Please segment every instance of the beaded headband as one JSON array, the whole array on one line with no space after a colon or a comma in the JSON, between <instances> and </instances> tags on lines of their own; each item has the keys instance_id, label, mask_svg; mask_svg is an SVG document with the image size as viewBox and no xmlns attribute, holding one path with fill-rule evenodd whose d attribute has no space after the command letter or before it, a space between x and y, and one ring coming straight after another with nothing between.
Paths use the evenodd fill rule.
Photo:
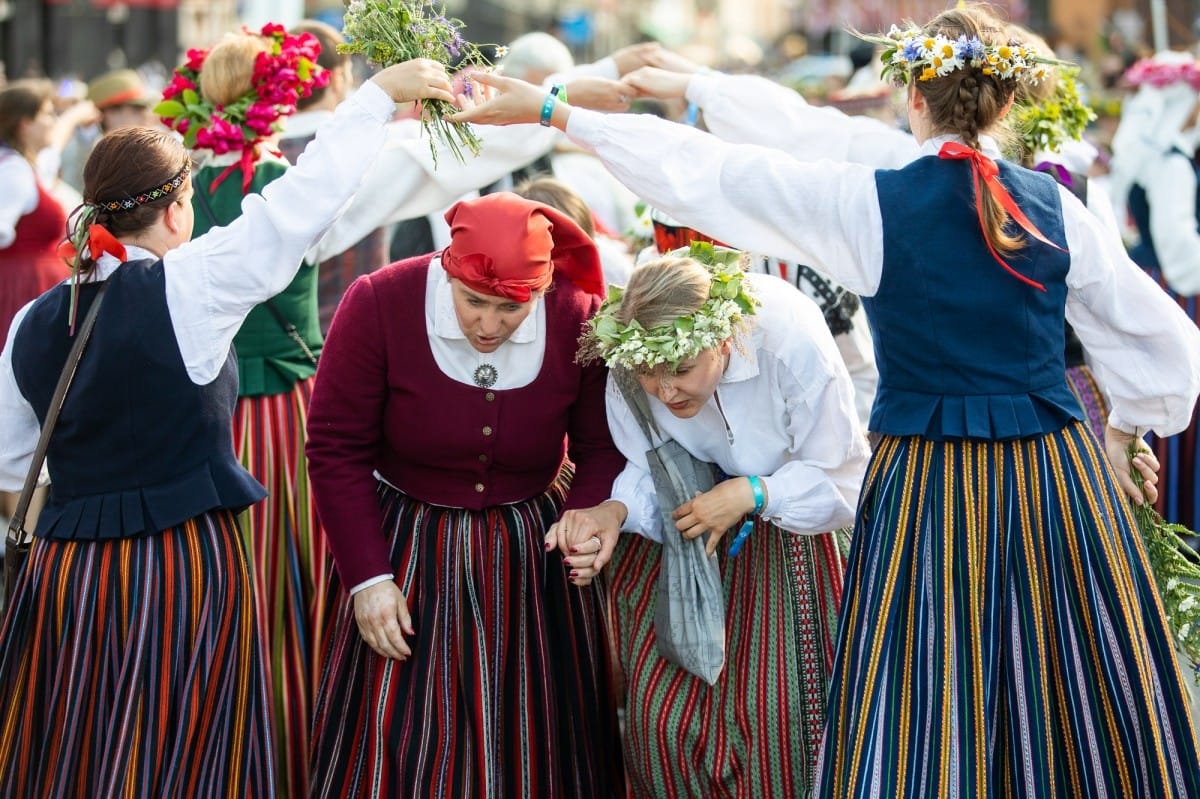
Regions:
<instances>
[{"instance_id":1,"label":"beaded headband","mask_svg":"<svg viewBox=\"0 0 1200 799\"><path fill-rule=\"evenodd\" d=\"M95 207L101 210L114 213L132 210L138 207L155 201L176 191L189 178L191 165L189 160L171 179L164 183L117 200L90 203Z\"/></svg>"}]
</instances>

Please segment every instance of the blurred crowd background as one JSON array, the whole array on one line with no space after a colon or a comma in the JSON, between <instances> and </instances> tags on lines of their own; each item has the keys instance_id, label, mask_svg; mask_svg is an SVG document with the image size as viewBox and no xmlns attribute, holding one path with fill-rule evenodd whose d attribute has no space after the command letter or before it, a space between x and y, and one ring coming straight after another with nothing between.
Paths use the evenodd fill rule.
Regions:
<instances>
[{"instance_id":1,"label":"blurred crowd background","mask_svg":"<svg viewBox=\"0 0 1200 799\"><path fill-rule=\"evenodd\" d=\"M580 63L591 61L627 44L654 39L704 65L728 71L760 73L795 88L813 102L834 104L851 113L866 113L901 124L902 97L878 82L878 64L871 64L872 48L850 35L850 30L883 31L892 23L929 18L950 3L941 0L447 0L445 12L466 22L468 36L476 42L504 44L529 31L548 31L563 41ZM62 107L87 96L87 82L118 67L138 70L152 93L162 87L188 47L209 47L227 32L273 20L286 25L311 17L340 28L343 6L339 0L0 0L0 81L21 77L48 77L56 82ZM993 4L1005 17L1040 32L1060 57L1082 64L1081 89L1099 116L1087 137L1101 149L1100 168L1126 92L1119 77L1137 58L1165 48L1194 49L1200 34L1200 0L997 0Z\"/></svg>"}]
</instances>

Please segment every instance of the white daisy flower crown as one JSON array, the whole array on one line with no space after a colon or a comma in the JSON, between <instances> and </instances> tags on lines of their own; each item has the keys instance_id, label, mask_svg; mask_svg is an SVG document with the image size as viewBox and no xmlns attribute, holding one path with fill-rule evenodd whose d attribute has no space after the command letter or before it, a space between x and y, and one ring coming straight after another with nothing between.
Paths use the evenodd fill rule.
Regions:
<instances>
[{"instance_id":1,"label":"white daisy flower crown","mask_svg":"<svg viewBox=\"0 0 1200 799\"><path fill-rule=\"evenodd\" d=\"M1038 55L1034 49L1017 42L999 45L984 44L978 37L962 35L953 39L942 34L928 35L916 27L902 30L894 24L887 33L882 35L856 34L863 40L884 47L881 59L883 66L882 77L904 87L914 78L919 81L927 81L946 76L959 69L973 68L1005 80L1014 80L1036 84L1050 76L1050 67L1068 63Z\"/></svg>"}]
</instances>

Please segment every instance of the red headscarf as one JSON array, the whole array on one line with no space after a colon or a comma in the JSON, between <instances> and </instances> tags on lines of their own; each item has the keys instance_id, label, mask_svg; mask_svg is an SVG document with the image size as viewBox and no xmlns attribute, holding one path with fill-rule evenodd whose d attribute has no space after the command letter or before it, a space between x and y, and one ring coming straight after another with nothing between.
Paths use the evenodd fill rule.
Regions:
<instances>
[{"instance_id":1,"label":"red headscarf","mask_svg":"<svg viewBox=\"0 0 1200 799\"><path fill-rule=\"evenodd\" d=\"M511 193L501 192L457 203L446 212L445 218L450 227L451 243L442 253L442 265L448 275L461 281L471 289L482 294L502 297L518 302L527 302L533 293L549 286L556 271L587 292L603 297L605 286L599 255L592 240L577 224L555 209Z\"/></svg>"}]
</instances>

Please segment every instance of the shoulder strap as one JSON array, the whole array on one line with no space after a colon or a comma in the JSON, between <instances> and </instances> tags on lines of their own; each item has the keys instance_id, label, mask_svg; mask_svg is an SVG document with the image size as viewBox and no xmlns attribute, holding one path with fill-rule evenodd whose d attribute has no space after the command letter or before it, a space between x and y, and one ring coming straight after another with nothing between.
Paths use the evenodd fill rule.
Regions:
<instances>
[{"instance_id":1,"label":"shoulder strap","mask_svg":"<svg viewBox=\"0 0 1200 799\"><path fill-rule=\"evenodd\" d=\"M665 439L653 419L645 392L635 378L630 370L621 368L611 370L614 380L646 437L649 449L654 449L656 438L662 443Z\"/></svg>"},{"instance_id":2,"label":"shoulder strap","mask_svg":"<svg viewBox=\"0 0 1200 799\"><path fill-rule=\"evenodd\" d=\"M49 441L58 419L68 390L76 372L83 352L94 328L104 294L110 284L107 280L102 283L74 341L61 373L41 428L40 436L15 509L11 517L8 532L8 544L23 545L28 534L25 528L25 519L47 452Z\"/></svg>"}]
</instances>

